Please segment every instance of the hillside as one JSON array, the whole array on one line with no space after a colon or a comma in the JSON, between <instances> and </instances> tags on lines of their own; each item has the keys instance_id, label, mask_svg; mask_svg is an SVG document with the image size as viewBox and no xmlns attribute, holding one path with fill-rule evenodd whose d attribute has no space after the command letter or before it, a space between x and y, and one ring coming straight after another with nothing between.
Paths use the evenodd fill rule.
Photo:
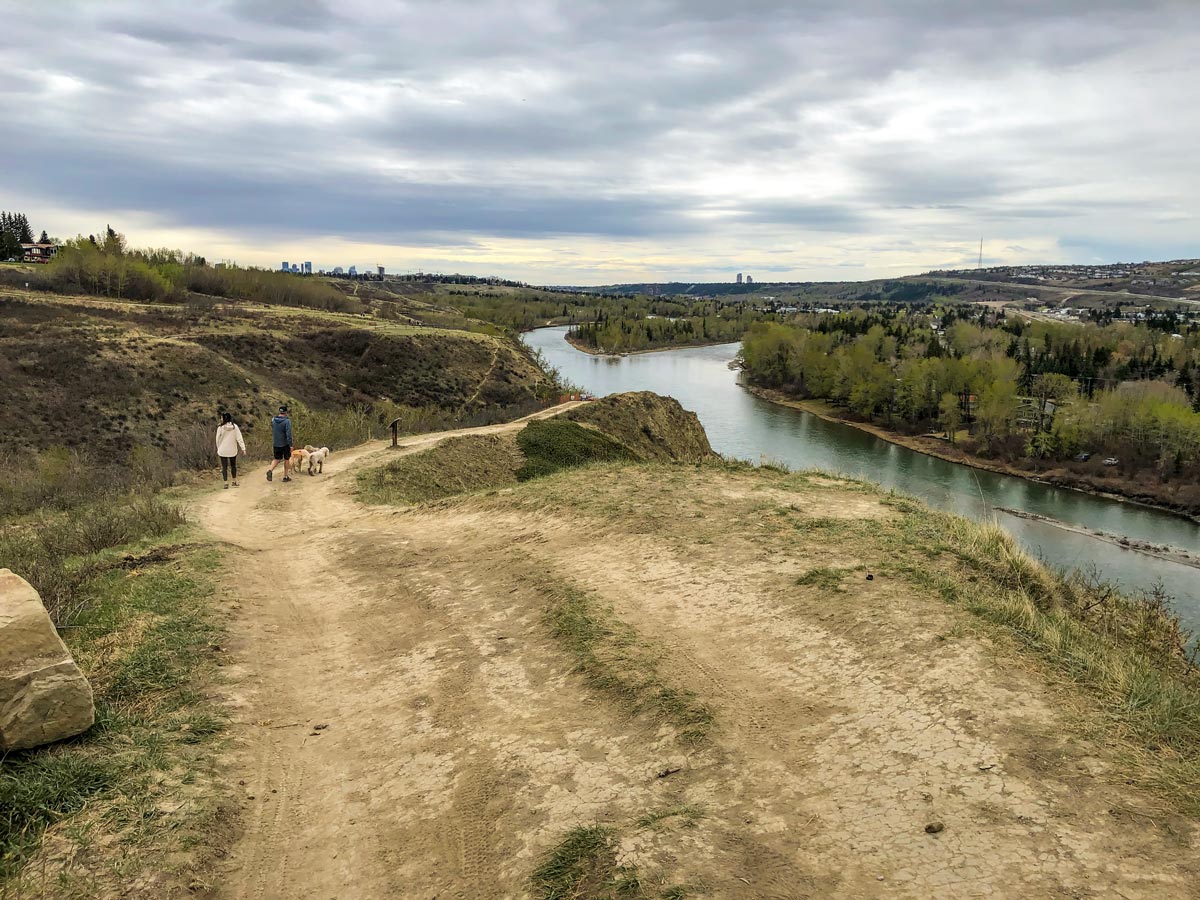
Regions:
<instances>
[{"instance_id":1,"label":"hillside","mask_svg":"<svg viewBox=\"0 0 1200 900\"><path fill-rule=\"evenodd\" d=\"M438 410L455 416L485 409L527 407L554 391L546 376L515 341L467 332L409 325L364 316L314 310L241 304L149 305L8 291L0 294L0 380L5 386L4 404L0 404L0 445L9 450L63 446L105 453L147 443L166 448L187 444L200 424L206 435L221 410L232 411L250 437L256 435L281 401L315 410L339 410L355 404Z\"/></svg>"}]
</instances>

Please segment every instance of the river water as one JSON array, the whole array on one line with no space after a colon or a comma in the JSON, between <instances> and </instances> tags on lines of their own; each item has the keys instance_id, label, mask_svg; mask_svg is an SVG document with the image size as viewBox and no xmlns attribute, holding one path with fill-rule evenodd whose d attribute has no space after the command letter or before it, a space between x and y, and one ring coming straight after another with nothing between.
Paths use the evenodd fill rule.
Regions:
<instances>
[{"instance_id":1,"label":"river water","mask_svg":"<svg viewBox=\"0 0 1200 900\"><path fill-rule=\"evenodd\" d=\"M598 357L578 351L564 340L567 327L552 327L526 333L522 340L539 351L567 380L598 396L633 390L648 390L677 399L684 407L697 413L715 451L747 460L781 462L793 468L816 468L863 477L918 498L934 507L976 519L995 518L1029 550L1056 568L1095 568L1127 590L1144 589L1161 580L1186 626L1200 633L1200 570L1155 558L1089 537L996 511L996 507L1019 509L1076 525L1200 552L1200 525L1166 512L976 469L921 454L887 442L859 430L756 398L738 384L737 373L728 367L739 347L736 343L616 357Z\"/></svg>"}]
</instances>

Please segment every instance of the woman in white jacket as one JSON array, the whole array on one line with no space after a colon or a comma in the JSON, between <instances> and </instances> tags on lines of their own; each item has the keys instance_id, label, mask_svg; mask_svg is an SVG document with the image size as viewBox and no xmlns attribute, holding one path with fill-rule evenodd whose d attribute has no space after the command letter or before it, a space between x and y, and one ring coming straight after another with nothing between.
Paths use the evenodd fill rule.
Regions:
<instances>
[{"instance_id":1,"label":"woman in white jacket","mask_svg":"<svg viewBox=\"0 0 1200 900\"><path fill-rule=\"evenodd\" d=\"M230 413L222 413L222 423L216 430L216 449L221 462L222 474L225 489L229 488L229 476L232 472L233 486L238 486L236 459L239 451L244 454L246 449L240 429L233 421Z\"/></svg>"}]
</instances>

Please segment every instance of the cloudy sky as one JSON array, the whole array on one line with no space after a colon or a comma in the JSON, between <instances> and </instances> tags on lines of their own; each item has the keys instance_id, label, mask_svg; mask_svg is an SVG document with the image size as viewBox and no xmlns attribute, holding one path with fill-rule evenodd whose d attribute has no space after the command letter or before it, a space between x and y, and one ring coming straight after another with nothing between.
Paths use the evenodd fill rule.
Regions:
<instances>
[{"instance_id":1,"label":"cloudy sky","mask_svg":"<svg viewBox=\"0 0 1200 900\"><path fill-rule=\"evenodd\" d=\"M974 263L982 236L986 261L1070 262L1200 256L1200 0L630 0L524 0L520 2L255 0L55 2L44 16L28 4L0 0L1 120L0 208L26 211L35 226L64 237L112 223L136 245L174 246L252 265L311 259L316 266L385 264L391 270L461 271L561 284L651 280L722 280L744 270L760 280L866 278Z\"/></svg>"}]
</instances>

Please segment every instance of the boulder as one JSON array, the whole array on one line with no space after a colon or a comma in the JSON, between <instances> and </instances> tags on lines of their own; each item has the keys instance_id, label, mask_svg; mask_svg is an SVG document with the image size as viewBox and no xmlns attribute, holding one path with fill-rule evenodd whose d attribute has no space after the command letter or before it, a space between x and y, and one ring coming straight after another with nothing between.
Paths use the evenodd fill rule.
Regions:
<instances>
[{"instance_id":1,"label":"boulder","mask_svg":"<svg viewBox=\"0 0 1200 900\"><path fill-rule=\"evenodd\" d=\"M0 569L0 752L33 747L79 734L95 722L92 688L75 663L52 623L38 594L28 582L8 569Z\"/></svg>"}]
</instances>

